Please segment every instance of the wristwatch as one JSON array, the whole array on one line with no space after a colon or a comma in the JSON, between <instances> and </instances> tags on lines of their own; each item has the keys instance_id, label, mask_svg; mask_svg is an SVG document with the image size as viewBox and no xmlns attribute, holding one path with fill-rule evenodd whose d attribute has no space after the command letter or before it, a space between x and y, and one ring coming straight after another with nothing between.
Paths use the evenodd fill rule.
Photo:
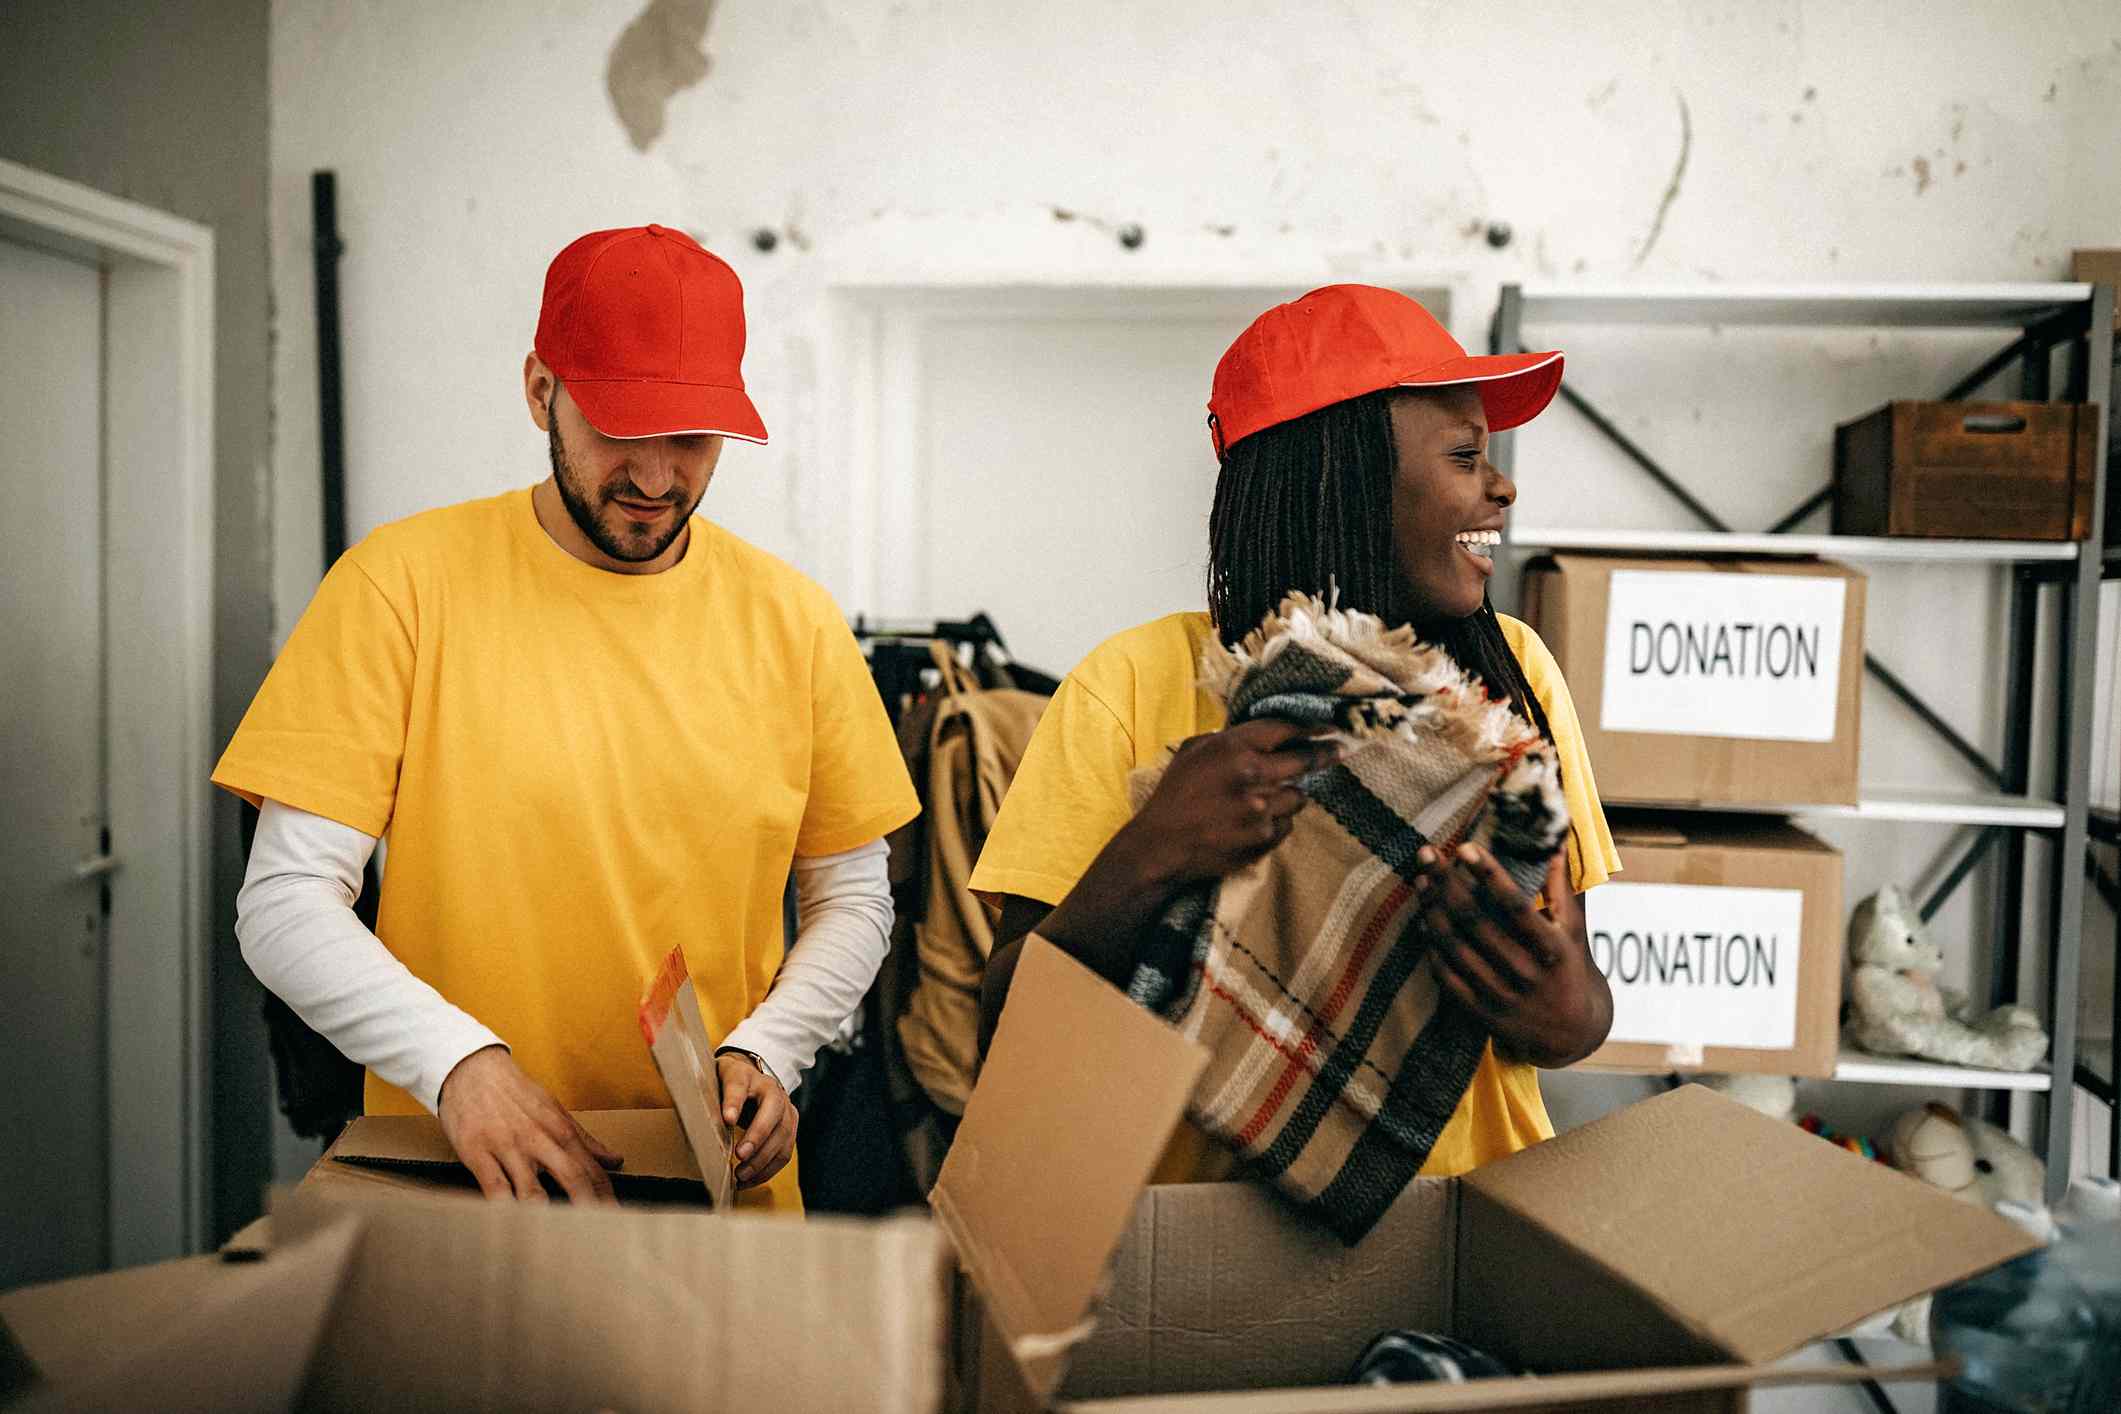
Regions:
<instances>
[{"instance_id":1,"label":"wristwatch","mask_svg":"<svg viewBox=\"0 0 2121 1414\"><path fill-rule=\"evenodd\" d=\"M763 1057L753 1051L731 1046L723 1046L715 1052L716 1056L729 1055L741 1056L752 1064L764 1075L785 1091L786 1087Z\"/></svg>"}]
</instances>

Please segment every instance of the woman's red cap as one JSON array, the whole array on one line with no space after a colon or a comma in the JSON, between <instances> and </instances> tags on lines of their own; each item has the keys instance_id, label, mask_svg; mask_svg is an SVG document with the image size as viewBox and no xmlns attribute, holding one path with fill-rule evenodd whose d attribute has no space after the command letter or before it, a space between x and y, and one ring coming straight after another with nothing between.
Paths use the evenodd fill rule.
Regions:
<instances>
[{"instance_id":1,"label":"woman's red cap","mask_svg":"<svg viewBox=\"0 0 2121 1414\"><path fill-rule=\"evenodd\" d=\"M1491 432L1499 432L1531 420L1550 402L1561 383L1564 356L1558 351L1472 357L1416 300L1395 291L1367 285L1343 284L1320 288L1264 312L1230 346L1216 366L1209 404L1209 425L1218 458L1247 435L1339 402L1390 387L1478 386Z\"/></svg>"}]
</instances>

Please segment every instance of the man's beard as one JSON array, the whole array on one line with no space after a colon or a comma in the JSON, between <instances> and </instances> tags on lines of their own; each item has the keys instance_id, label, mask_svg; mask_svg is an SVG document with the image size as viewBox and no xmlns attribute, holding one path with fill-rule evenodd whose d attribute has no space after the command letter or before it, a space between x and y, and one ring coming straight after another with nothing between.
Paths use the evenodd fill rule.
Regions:
<instances>
[{"instance_id":1,"label":"man's beard","mask_svg":"<svg viewBox=\"0 0 2121 1414\"><path fill-rule=\"evenodd\" d=\"M666 529L658 531L645 527L630 528L628 532L615 532L603 523L598 511L612 499L609 492L593 492L575 485L572 467L559 436L554 406L548 404L548 437L550 462L563 504L577 527L597 549L612 559L627 563L641 563L655 559L667 549L687 525L689 517L678 502L671 502L680 509Z\"/></svg>"}]
</instances>

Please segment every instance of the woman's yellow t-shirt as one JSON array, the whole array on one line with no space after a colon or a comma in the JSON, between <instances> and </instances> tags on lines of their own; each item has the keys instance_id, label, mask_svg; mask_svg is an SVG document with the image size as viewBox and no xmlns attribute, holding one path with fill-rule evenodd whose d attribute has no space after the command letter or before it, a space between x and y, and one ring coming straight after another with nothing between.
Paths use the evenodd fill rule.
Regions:
<instances>
[{"instance_id":1,"label":"woman's yellow t-shirt","mask_svg":"<svg viewBox=\"0 0 2121 1414\"><path fill-rule=\"evenodd\" d=\"M1132 814L1126 785L1129 772L1159 760L1168 747L1226 724L1222 704L1197 686L1197 664L1214 631L1207 614L1173 614L1116 635L1097 648L1069 675L1046 710L989 835L970 882L975 891L991 899L1007 893L1057 905ZM1619 866L1566 684L1548 649L1531 629L1515 619L1499 616L1504 635L1549 719L1560 761L1572 827L1566 845L1570 876L1579 893L1606 880ZM1501 1061L1490 1046L1421 1171L1428 1176L1455 1175L1553 1136L1533 1065ZM1155 1174L1156 1182L1213 1181L1227 1176L1234 1164L1231 1153L1188 1124L1174 1138Z\"/></svg>"},{"instance_id":2,"label":"woman's yellow t-shirt","mask_svg":"<svg viewBox=\"0 0 2121 1414\"><path fill-rule=\"evenodd\" d=\"M915 816L919 804L860 649L829 595L795 569L697 517L684 558L663 573L629 576L592 568L558 547L538 524L527 489L425 513L376 530L333 565L269 673L212 778L255 804L263 796L389 840L376 933L414 974L500 1036L527 1073L572 1111L671 1105L638 1026L638 1003L672 946L682 946L710 1034L724 1037L766 997L784 954L782 899L793 856L834 854L874 840ZM799 1212L794 1163L739 1201ZM370 1074L365 1093L369 1113L418 1113L416 1100Z\"/></svg>"}]
</instances>

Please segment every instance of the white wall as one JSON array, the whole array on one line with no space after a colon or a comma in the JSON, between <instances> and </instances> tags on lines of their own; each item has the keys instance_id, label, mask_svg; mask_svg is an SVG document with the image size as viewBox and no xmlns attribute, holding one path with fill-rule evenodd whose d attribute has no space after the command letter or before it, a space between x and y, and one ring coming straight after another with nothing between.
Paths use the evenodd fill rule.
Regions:
<instances>
[{"instance_id":1,"label":"white wall","mask_svg":"<svg viewBox=\"0 0 2121 1414\"><path fill-rule=\"evenodd\" d=\"M273 9L273 127L282 625L313 582L314 413L307 177L316 166L340 172L352 517L356 532L423 507L533 479L542 453L514 392L546 260L582 229L656 218L687 226L735 263L751 287L752 376L778 446L731 460L714 506L732 525L803 562L810 548L780 494L817 435L794 410L829 410L831 389L802 394L827 342L825 288L836 281L1226 284L1441 274L1455 286L1460 335L1476 340L1502 279L1984 279L2059 277L2071 246L2113 242L2121 225L2121 171L2109 144L2121 118L2121 12L2103 0L1860 7L1766 1L1519 7L1506 27L1478 7L1387 2L1292 6L1255 0L1086 0L1060 7L953 0L867 5L720 0L705 36L711 72L668 104L668 130L647 154L632 148L605 93L605 57L639 4L478 0L432 5L280 0ZM1655 249L1643 250L1681 156L1681 103L1692 137ZM1132 220L1147 229L1141 250L1124 251L1102 225ZM1490 219L1512 224L1514 244L1495 252L1478 235ZM1691 420L1696 407L1642 402L1651 422ZM1577 361L1590 386L1624 387L1629 377ZM771 256L748 244L762 225L785 236Z\"/></svg>"},{"instance_id":2,"label":"white wall","mask_svg":"<svg viewBox=\"0 0 2121 1414\"><path fill-rule=\"evenodd\" d=\"M638 4L467 0L439 6L278 0L273 40L277 436L276 574L282 635L318 575L307 178L312 167L340 172L350 511L355 528L539 478L544 452L516 392L546 260L580 230L655 219L685 226L731 260L747 282L753 341L747 371L775 444L730 450L706 510L822 578L850 611L959 613L977 604L892 598L867 510L913 488L848 485L877 474L848 419L848 292L888 286L1298 287L1340 278L1445 289L1460 338L1479 345L1501 281L1995 280L2061 278L2072 246L2121 245L2121 10L2107 0L1852 6L1791 0L1512 8L1413 3L1080 0L1066 7L937 0L868 5L720 0L705 34L711 71L667 104L667 129L646 153L633 148L605 93L606 56ZM1759 527L1824 482L1830 426L1894 396L1933 396L1993 339L1561 330L1574 378L1736 523ZM1998 744L2000 587L1978 572L1898 571L1873 583L1871 641L1979 742ZM1600 440L1557 408L1521 444L1525 521L1685 526ZM1890 701L1865 711L1866 770L1880 782L1965 784L1965 773ZM1948 841L1943 832L1849 830L1851 900L1888 878L1917 878ZM1183 407L1083 407L1070 455L1124 456L1149 418L1197 429L1209 368ZM1965 970L1978 900L1965 894L1943 922ZM1212 478L1204 440L1172 477ZM1021 399L1066 407L1070 387L1040 383ZM1007 576L1008 544L967 547ZM1126 221L1147 231L1138 251L1114 239ZM1515 231L1498 251L1481 234L1495 220ZM770 255L749 240L763 226L781 236ZM992 476L1032 475L1005 459Z\"/></svg>"}]
</instances>

